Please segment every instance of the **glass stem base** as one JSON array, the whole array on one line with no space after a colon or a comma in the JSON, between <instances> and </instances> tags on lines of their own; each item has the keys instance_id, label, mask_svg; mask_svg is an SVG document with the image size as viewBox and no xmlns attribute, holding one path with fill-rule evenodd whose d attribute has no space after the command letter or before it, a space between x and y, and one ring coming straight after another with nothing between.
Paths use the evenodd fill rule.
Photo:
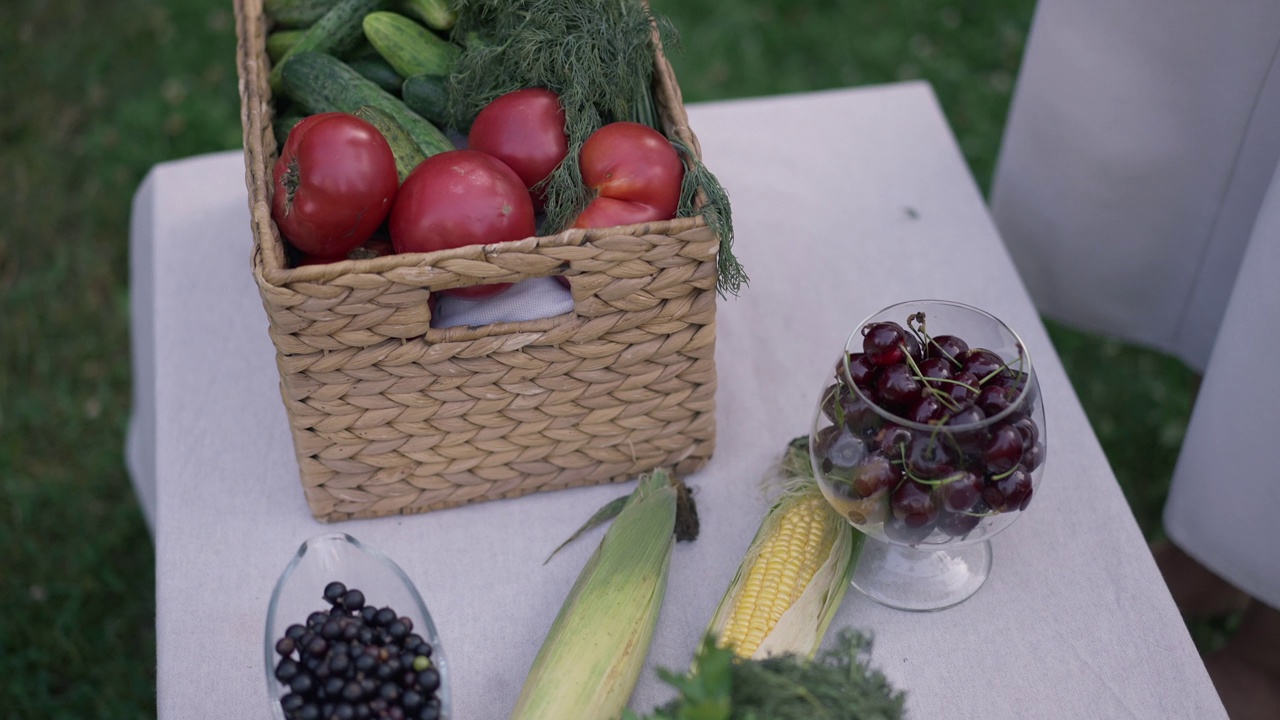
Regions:
<instances>
[{"instance_id":1,"label":"glass stem base","mask_svg":"<svg viewBox=\"0 0 1280 720\"><path fill-rule=\"evenodd\" d=\"M953 606L972 596L984 583L989 575L992 559L992 549L989 541L958 547L910 547L888 543L867 537L851 584L876 602L893 608L911 611L934 611Z\"/></svg>"}]
</instances>

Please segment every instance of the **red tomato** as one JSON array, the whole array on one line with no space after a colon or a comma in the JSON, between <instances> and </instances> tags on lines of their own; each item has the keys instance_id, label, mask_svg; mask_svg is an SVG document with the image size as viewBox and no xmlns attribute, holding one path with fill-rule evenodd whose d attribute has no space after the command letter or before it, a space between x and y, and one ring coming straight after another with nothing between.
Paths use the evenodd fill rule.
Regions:
<instances>
[{"instance_id":1,"label":"red tomato","mask_svg":"<svg viewBox=\"0 0 1280 720\"><path fill-rule=\"evenodd\" d=\"M481 152L469 150L453 150L429 157L415 168L403 183L390 216L389 229L396 252L428 252L477 244L499 243L532 236L535 232L535 214L527 189L513 170L499 160ZM497 295L511 284L489 284L441 291L456 296L474 298Z\"/></svg>"},{"instance_id":2,"label":"red tomato","mask_svg":"<svg viewBox=\"0 0 1280 720\"><path fill-rule=\"evenodd\" d=\"M306 256L324 259L342 259L348 252L364 243L382 223L391 209L399 183L394 157L388 143L378 130L362 119L346 113L333 112L309 116L293 126L273 169L274 191L272 203L272 216L285 238Z\"/></svg>"},{"instance_id":3,"label":"red tomato","mask_svg":"<svg viewBox=\"0 0 1280 720\"><path fill-rule=\"evenodd\" d=\"M587 138L580 152L580 168L584 183L597 192L597 196L574 222L574 227L604 227L670 219L676 214L684 168L678 153L665 137L646 125L630 122L615 122L604 126Z\"/></svg>"},{"instance_id":4,"label":"red tomato","mask_svg":"<svg viewBox=\"0 0 1280 720\"><path fill-rule=\"evenodd\" d=\"M534 186L546 178L568 154L568 141L565 131L565 115L557 94L542 88L528 88L504 94L486 105L475 118L468 135L468 148L491 155L501 160L513 169L533 195L534 207L539 210L543 204L543 193L533 191Z\"/></svg>"}]
</instances>

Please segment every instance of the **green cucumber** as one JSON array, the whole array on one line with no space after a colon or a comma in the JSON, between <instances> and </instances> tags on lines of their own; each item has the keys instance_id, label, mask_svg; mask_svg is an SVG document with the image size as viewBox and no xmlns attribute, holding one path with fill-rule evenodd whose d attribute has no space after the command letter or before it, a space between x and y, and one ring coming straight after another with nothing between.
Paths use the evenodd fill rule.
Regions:
<instances>
[{"instance_id":1,"label":"green cucumber","mask_svg":"<svg viewBox=\"0 0 1280 720\"><path fill-rule=\"evenodd\" d=\"M447 110L448 92L446 84L448 78L444 75L423 74L413 76L404 80L400 92L403 102L413 111L440 127L447 126Z\"/></svg>"},{"instance_id":2,"label":"green cucumber","mask_svg":"<svg viewBox=\"0 0 1280 720\"><path fill-rule=\"evenodd\" d=\"M411 110L400 100L360 74L345 63L327 54L308 52L291 56L282 64L282 83L285 95L313 113L336 111L353 113L362 105L377 107L389 113L405 129L427 156L454 149L454 145L435 125Z\"/></svg>"},{"instance_id":3,"label":"green cucumber","mask_svg":"<svg viewBox=\"0 0 1280 720\"><path fill-rule=\"evenodd\" d=\"M416 21L397 13L380 11L367 14L362 21L364 34L379 52L403 78L423 74L450 74L461 51L459 47L436 35Z\"/></svg>"},{"instance_id":4,"label":"green cucumber","mask_svg":"<svg viewBox=\"0 0 1280 720\"><path fill-rule=\"evenodd\" d=\"M305 34L305 29L293 29L291 30L281 30L270 33L266 40L266 47L268 55L273 63L279 63Z\"/></svg>"},{"instance_id":5,"label":"green cucumber","mask_svg":"<svg viewBox=\"0 0 1280 720\"><path fill-rule=\"evenodd\" d=\"M350 67L366 78L372 81L383 89L393 94L399 94L404 80L383 58L375 58L355 59L346 61Z\"/></svg>"},{"instance_id":6,"label":"green cucumber","mask_svg":"<svg viewBox=\"0 0 1280 720\"><path fill-rule=\"evenodd\" d=\"M402 183L412 170L427 157L415 141L393 116L382 109L374 106L365 105L358 108L353 114L374 126L386 139L394 155L399 178Z\"/></svg>"},{"instance_id":7,"label":"green cucumber","mask_svg":"<svg viewBox=\"0 0 1280 720\"><path fill-rule=\"evenodd\" d=\"M296 54L306 52L328 53L338 56L355 48L363 37L362 20L367 14L387 6L390 0L340 0L314 24L313 24L272 70L269 79L273 92L281 91L280 78L282 64Z\"/></svg>"},{"instance_id":8,"label":"green cucumber","mask_svg":"<svg viewBox=\"0 0 1280 720\"><path fill-rule=\"evenodd\" d=\"M264 0L264 12L277 26L305 27L313 24L335 5L337 0Z\"/></svg>"},{"instance_id":9,"label":"green cucumber","mask_svg":"<svg viewBox=\"0 0 1280 720\"><path fill-rule=\"evenodd\" d=\"M273 133L277 142L277 147L283 147L293 127L305 117L304 115L295 110L291 110L277 116L273 121Z\"/></svg>"},{"instance_id":10,"label":"green cucumber","mask_svg":"<svg viewBox=\"0 0 1280 720\"><path fill-rule=\"evenodd\" d=\"M419 19L428 27L435 31L444 32L451 30L456 21L456 14L449 6L445 0L400 0L403 10Z\"/></svg>"}]
</instances>

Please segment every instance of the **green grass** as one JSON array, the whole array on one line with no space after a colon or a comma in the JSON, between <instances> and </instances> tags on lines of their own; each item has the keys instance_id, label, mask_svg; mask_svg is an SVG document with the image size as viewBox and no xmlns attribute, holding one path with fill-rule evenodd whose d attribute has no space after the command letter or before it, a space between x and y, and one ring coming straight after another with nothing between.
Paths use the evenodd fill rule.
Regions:
<instances>
[{"instance_id":1,"label":"green grass","mask_svg":"<svg viewBox=\"0 0 1280 720\"><path fill-rule=\"evenodd\" d=\"M151 164L188 155L240 146L231 0L189 0L164 4L131 0L10 0L0 4L0 26L9 30L0 58L6 101L0 111L0 296L0 590L10 607L0 626L0 718L134 718L155 716L153 547L129 486L121 454L129 406L127 227L131 194ZM681 31L684 49L672 57L688 102L925 78L933 84L976 179L986 189L1033 5L1031 0L984 0L971 2L796 0L653 0ZM1145 533L1158 537L1160 508L1190 407L1191 376L1179 363L1156 354L1050 324L1051 333Z\"/></svg>"}]
</instances>

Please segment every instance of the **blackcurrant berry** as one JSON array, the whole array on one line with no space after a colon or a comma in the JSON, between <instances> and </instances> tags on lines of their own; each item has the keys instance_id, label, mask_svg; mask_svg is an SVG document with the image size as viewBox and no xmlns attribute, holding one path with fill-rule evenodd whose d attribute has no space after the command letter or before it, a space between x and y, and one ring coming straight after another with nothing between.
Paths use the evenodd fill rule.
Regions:
<instances>
[{"instance_id":1,"label":"blackcurrant berry","mask_svg":"<svg viewBox=\"0 0 1280 720\"><path fill-rule=\"evenodd\" d=\"M350 589L343 596L341 602L342 607L349 611L358 611L363 608L365 600L363 593L357 589Z\"/></svg>"},{"instance_id":2,"label":"blackcurrant berry","mask_svg":"<svg viewBox=\"0 0 1280 720\"><path fill-rule=\"evenodd\" d=\"M340 582L334 581L326 585L323 592L324 599L331 604L337 604L342 597L347 591L346 586Z\"/></svg>"}]
</instances>

